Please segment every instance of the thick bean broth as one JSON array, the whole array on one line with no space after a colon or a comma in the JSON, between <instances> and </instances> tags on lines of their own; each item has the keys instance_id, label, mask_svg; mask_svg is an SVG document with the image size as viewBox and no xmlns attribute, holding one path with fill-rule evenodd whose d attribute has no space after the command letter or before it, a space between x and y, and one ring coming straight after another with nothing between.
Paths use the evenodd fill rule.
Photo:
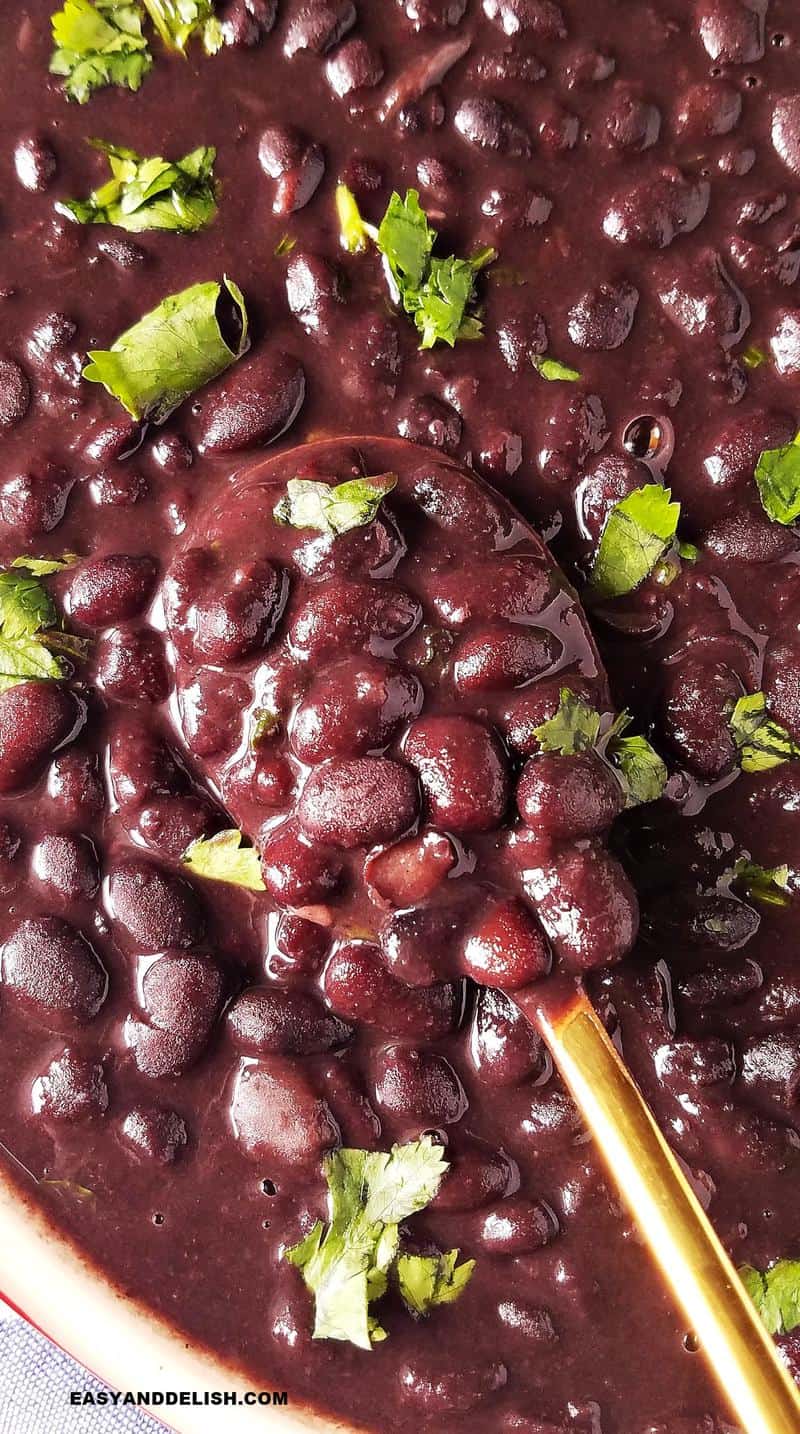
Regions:
<instances>
[{"instance_id":1,"label":"thick bean broth","mask_svg":"<svg viewBox=\"0 0 800 1434\"><path fill-rule=\"evenodd\" d=\"M692 1341L657 1279L536 1036L480 977L512 928L520 964L501 973L508 988L555 966L585 979L738 1265L796 1256L800 981L796 968L800 771L796 758L748 772L729 719L739 699L761 691L789 749L800 737L797 532L765 511L754 474L760 458L795 438L800 344L798 21L788 0L636 4L531 0L359 0L355 3L220 3L221 50L170 55L147 27L153 63L136 94L109 84L78 105L50 74L50 6L36 1L7 19L0 267L1 559L77 555L44 582L71 637L68 680L18 683L0 695L0 881L4 895L0 1137L25 1188L114 1278L258 1380L369 1428L510 1430L530 1434L721 1434L732 1426ZM432 1130L452 1165L435 1200L408 1224L411 1250L458 1249L476 1268L458 1301L415 1321L391 1292L379 1307L388 1338L370 1351L312 1336L313 1298L282 1254L326 1214L321 1158L338 1145L385 1150ZM228 275L243 291L252 346L159 425L138 423L81 369L170 293ZM427 349L391 291L371 237L353 253L341 246L336 184L378 225L393 192L416 188L444 255L497 251L474 278L483 334ZM102 184L109 163L84 143L88 136L171 159L214 145L218 212L210 226L188 234L81 224L53 208ZM534 729L554 716L564 686L602 714L627 708L670 769L663 797L629 809L604 757L539 755ZM635 590L601 601L595 580L599 542L616 504L662 480L681 504L679 537ZM389 472L398 476L372 521L336 538L274 525L271 512L294 476L334 482ZM204 880L181 864L191 842L235 823L259 846L265 892ZM734 867L742 857L779 876L760 895ZM282 451L315 439L301 474ZM474 935L487 910L500 924Z\"/></svg>"}]
</instances>

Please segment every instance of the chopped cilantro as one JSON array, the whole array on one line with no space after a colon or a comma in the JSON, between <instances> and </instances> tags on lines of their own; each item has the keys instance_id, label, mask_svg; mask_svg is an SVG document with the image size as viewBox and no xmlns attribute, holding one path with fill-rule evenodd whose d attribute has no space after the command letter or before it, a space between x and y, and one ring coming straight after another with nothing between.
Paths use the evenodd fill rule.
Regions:
<instances>
[{"instance_id":1,"label":"chopped cilantro","mask_svg":"<svg viewBox=\"0 0 800 1434\"><path fill-rule=\"evenodd\" d=\"M800 518L800 432L791 443L781 447L762 451L756 465L755 476L762 505L771 520L786 526L793 524Z\"/></svg>"},{"instance_id":2,"label":"chopped cilantro","mask_svg":"<svg viewBox=\"0 0 800 1434\"><path fill-rule=\"evenodd\" d=\"M65 675L60 659L52 653L41 639L21 636L12 640L6 637L4 630L0 626L0 691L4 691L22 682L36 680L57 680Z\"/></svg>"},{"instance_id":3,"label":"chopped cilantro","mask_svg":"<svg viewBox=\"0 0 800 1434\"><path fill-rule=\"evenodd\" d=\"M638 735L627 736L617 735L611 738L606 749L607 756L617 770L626 793L628 806L657 801L663 794L668 776L666 765L661 757L644 736Z\"/></svg>"},{"instance_id":4,"label":"chopped cilantro","mask_svg":"<svg viewBox=\"0 0 800 1434\"><path fill-rule=\"evenodd\" d=\"M440 1146L428 1136L393 1149L388 1153L343 1148L327 1156L323 1166L329 1194L329 1224L318 1221L304 1239L285 1252L285 1258L299 1270L316 1303L313 1337L345 1340L367 1350L386 1335L369 1307L387 1291L389 1271L394 1267L400 1280L399 1224L426 1207L438 1191L448 1167ZM457 1250L440 1257L446 1263L438 1278L433 1270L433 1287L440 1290L439 1302L457 1298L471 1274L472 1261L456 1270ZM425 1285L419 1273L411 1272L410 1291L424 1303ZM447 1284L454 1287L447 1295Z\"/></svg>"},{"instance_id":5,"label":"chopped cilantro","mask_svg":"<svg viewBox=\"0 0 800 1434\"><path fill-rule=\"evenodd\" d=\"M197 35L201 40L204 49L208 55L216 54L225 42L221 25L216 17L212 0L142 0L156 30L167 48L184 53L188 42Z\"/></svg>"},{"instance_id":6,"label":"chopped cilantro","mask_svg":"<svg viewBox=\"0 0 800 1434\"><path fill-rule=\"evenodd\" d=\"M73 657L82 657L86 648L80 639L70 638L57 628L56 608L40 577L64 565L53 560L44 560L17 558L6 571L0 572L0 692L27 680L55 680L66 676L62 660L52 649L59 649Z\"/></svg>"},{"instance_id":7,"label":"chopped cilantro","mask_svg":"<svg viewBox=\"0 0 800 1434\"><path fill-rule=\"evenodd\" d=\"M614 598L633 591L653 570L675 538L680 511L680 503L671 501L671 491L658 484L647 484L631 493L614 506L605 524L590 576L590 587L596 597L603 599Z\"/></svg>"},{"instance_id":8,"label":"chopped cilantro","mask_svg":"<svg viewBox=\"0 0 800 1434\"><path fill-rule=\"evenodd\" d=\"M753 371L768 361L768 355L756 345L751 345L741 353L741 361L744 366Z\"/></svg>"},{"instance_id":9,"label":"chopped cilantro","mask_svg":"<svg viewBox=\"0 0 800 1434\"><path fill-rule=\"evenodd\" d=\"M296 238L287 233L281 237L273 251L274 257L279 258L287 256L293 251L296 246L297 242Z\"/></svg>"},{"instance_id":10,"label":"chopped cilantro","mask_svg":"<svg viewBox=\"0 0 800 1434\"><path fill-rule=\"evenodd\" d=\"M23 556L14 559L11 564L11 568L24 568L35 577L47 576L71 567L77 559L77 555L67 554L61 559L50 558L42 559L29 556Z\"/></svg>"},{"instance_id":11,"label":"chopped cilantro","mask_svg":"<svg viewBox=\"0 0 800 1434\"><path fill-rule=\"evenodd\" d=\"M200 147L173 163L160 157L143 158L131 150L95 138L88 142L107 156L112 178L84 200L71 200L58 203L56 209L76 221L85 224L110 224L135 233L147 230L165 230L177 232L192 232L203 228L214 219L217 209L213 171L216 150L208 146Z\"/></svg>"},{"instance_id":12,"label":"chopped cilantro","mask_svg":"<svg viewBox=\"0 0 800 1434\"><path fill-rule=\"evenodd\" d=\"M397 192L393 192L376 235L376 242L390 272L398 297L405 303L404 295L419 290L424 281L437 235L420 204L418 191L408 190L403 200Z\"/></svg>"},{"instance_id":13,"label":"chopped cilantro","mask_svg":"<svg viewBox=\"0 0 800 1434\"><path fill-rule=\"evenodd\" d=\"M677 551L680 558L685 561L693 562L697 561L700 555L700 551L699 547L692 543L687 541L679 540L677 544Z\"/></svg>"},{"instance_id":14,"label":"chopped cilantro","mask_svg":"<svg viewBox=\"0 0 800 1434\"><path fill-rule=\"evenodd\" d=\"M55 48L50 63L50 73L63 78L67 97L84 104L94 90L109 85L116 85L136 91L153 63L142 28L142 14L139 4L123 0L66 0L63 8L51 16L52 34Z\"/></svg>"},{"instance_id":15,"label":"chopped cilantro","mask_svg":"<svg viewBox=\"0 0 800 1434\"><path fill-rule=\"evenodd\" d=\"M764 1324L771 1335L791 1333L800 1323L800 1260L780 1259L763 1273L750 1265L741 1266L738 1273Z\"/></svg>"},{"instance_id":16,"label":"chopped cilantro","mask_svg":"<svg viewBox=\"0 0 800 1434\"><path fill-rule=\"evenodd\" d=\"M327 535L339 535L372 522L383 499L397 486L397 475L387 474L350 480L333 486L320 481L301 479L288 480L286 496L274 506L273 514L277 523L299 529L314 529Z\"/></svg>"},{"instance_id":17,"label":"chopped cilantro","mask_svg":"<svg viewBox=\"0 0 800 1434\"><path fill-rule=\"evenodd\" d=\"M88 381L101 383L135 419L163 422L185 398L224 371L239 358L249 346L247 313L240 289L226 277L223 285L214 281L196 284L167 298L124 333L106 350L91 351L83 375ZM240 332L233 349L223 336L218 315L221 298L233 301Z\"/></svg>"},{"instance_id":18,"label":"chopped cilantro","mask_svg":"<svg viewBox=\"0 0 800 1434\"><path fill-rule=\"evenodd\" d=\"M731 879L742 888L747 898L765 905L784 907L790 903L789 882L790 873L788 865L766 868L745 858L740 858L734 866Z\"/></svg>"},{"instance_id":19,"label":"chopped cilantro","mask_svg":"<svg viewBox=\"0 0 800 1434\"><path fill-rule=\"evenodd\" d=\"M476 1262L470 1259L458 1265L459 1250L453 1249L444 1253L431 1256L399 1254L396 1260L396 1271L399 1291L408 1309L416 1315L425 1316L437 1305L452 1303L461 1295L472 1275Z\"/></svg>"},{"instance_id":20,"label":"chopped cilantro","mask_svg":"<svg viewBox=\"0 0 800 1434\"><path fill-rule=\"evenodd\" d=\"M266 890L261 874L260 860L256 849L243 845L243 835L237 828L222 831L207 839L200 838L191 843L182 858L184 864L196 875L209 879L239 886L254 891Z\"/></svg>"},{"instance_id":21,"label":"chopped cilantro","mask_svg":"<svg viewBox=\"0 0 800 1434\"><path fill-rule=\"evenodd\" d=\"M560 381L575 382L580 381L582 376L579 371L562 363L558 360L540 355L534 355L532 359L533 366L542 378L548 381Z\"/></svg>"},{"instance_id":22,"label":"chopped cilantro","mask_svg":"<svg viewBox=\"0 0 800 1434\"><path fill-rule=\"evenodd\" d=\"M629 806L655 801L663 794L668 775L665 763L646 738L638 735L624 735L632 719L624 712L604 732L602 715L583 699L565 687L560 690L559 707L555 715L536 728L533 733L544 752L553 752L567 756L589 751L596 751L608 760L615 770Z\"/></svg>"},{"instance_id":23,"label":"chopped cilantro","mask_svg":"<svg viewBox=\"0 0 800 1434\"><path fill-rule=\"evenodd\" d=\"M375 227L366 223L363 219L354 196L347 186L340 183L336 189L335 200L340 229L341 243L348 252L353 253L365 250L370 239L375 240L378 232Z\"/></svg>"},{"instance_id":24,"label":"chopped cilantro","mask_svg":"<svg viewBox=\"0 0 800 1434\"><path fill-rule=\"evenodd\" d=\"M415 322L422 336L420 344L421 349L430 349L439 340L453 346L458 338L480 336L480 325L475 336L465 325L465 312L473 291L475 270L472 261L451 257L443 259L431 257L428 279L419 292L414 315Z\"/></svg>"},{"instance_id":25,"label":"chopped cilantro","mask_svg":"<svg viewBox=\"0 0 800 1434\"><path fill-rule=\"evenodd\" d=\"M276 732L280 724L280 717L279 713L266 708L258 708L254 713L254 720L251 733L250 744L253 749L258 748L265 740Z\"/></svg>"},{"instance_id":26,"label":"chopped cilantro","mask_svg":"<svg viewBox=\"0 0 800 1434\"><path fill-rule=\"evenodd\" d=\"M800 745L794 741L788 732L768 714L765 694L761 691L742 697L736 702L728 718L730 730L739 753L742 769L746 772L757 772L769 770L789 760L800 757Z\"/></svg>"},{"instance_id":27,"label":"chopped cilantro","mask_svg":"<svg viewBox=\"0 0 800 1434\"><path fill-rule=\"evenodd\" d=\"M560 691L559 706L555 715L534 729L534 735L543 751L569 755L592 750L596 747L600 736L602 721L600 714L583 699L564 686Z\"/></svg>"},{"instance_id":28,"label":"chopped cilantro","mask_svg":"<svg viewBox=\"0 0 800 1434\"><path fill-rule=\"evenodd\" d=\"M32 637L43 629L53 626L56 621L56 611L51 597L37 576L20 565L0 572L0 624L4 638L12 641L26 637Z\"/></svg>"},{"instance_id":29,"label":"chopped cilantro","mask_svg":"<svg viewBox=\"0 0 800 1434\"><path fill-rule=\"evenodd\" d=\"M474 309L476 274L496 258L494 248L484 248L469 259L452 256L444 258L432 254L438 232L430 225L416 190L407 190L404 198L394 192L377 229L363 220L354 196L346 186L338 185L336 203L343 246L352 253L365 249L369 240L373 240L383 257L393 298L412 317L421 336L420 347L427 350L440 341L453 346L457 340L479 338L482 333L481 321Z\"/></svg>"}]
</instances>

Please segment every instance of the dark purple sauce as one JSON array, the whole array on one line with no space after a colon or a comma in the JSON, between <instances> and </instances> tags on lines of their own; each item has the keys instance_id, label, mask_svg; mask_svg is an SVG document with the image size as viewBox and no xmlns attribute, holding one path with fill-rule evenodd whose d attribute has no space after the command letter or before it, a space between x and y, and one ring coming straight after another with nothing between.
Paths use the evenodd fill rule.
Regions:
<instances>
[{"instance_id":1,"label":"dark purple sauce","mask_svg":"<svg viewBox=\"0 0 800 1434\"><path fill-rule=\"evenodd\" d=\"M38 2L10 24L0 63L5 101L0 249L0 557L77 552L86 562L50 581L72 628L94 644L72 683L0 696L0 877L4 897L0 1139L35 1177L89 1188L91 1200L40 1184L36 1196L112 1277L258 1380L370 1428L600 1434L724 1434L729 1415L606 1180L537 1036L446 954L477 904L518 900L533 856L507 842L526 729L550 713L562 677L603 709L629 707L671 766L667 797L616 822L596 784L593 828L559 832L553 863L598 934L555 952L556 967L588 970L626 952L642 909L635 953L589 979L593 994L737 1264L798 1255L800 1016L796 907L760 907L718 888L739 854L800 872L800 767L741 774L725 716L736 696L763 688L776 718L800 740L799 544L794 530L768 522L752 476L760 452L795 436L800 365L798 24L788 0L645 4L438 0L306 5L228 4L230 45L213 59L158 56L138 95L105 89L77 108L48 76L50 6ZM280 1255L325 1208L318 1157L335 1142L383 1149L429 1128L442 1130L454 1170L414 1232L478 1261L463 1299L418 1325L389 1300L386 1342L371 1352L310 1339L311 1297ZM111 397L79 378L86 349L103 347L168 293L227 272L244 290L253 328L251 353L157 429L141 434ZM377 223L393 188L416 187L447 253L494 245L500 257L480 281L485 337L421 354L412 325L392 308L377 256L342 252L333 200L338 179ZM54 215L55 200L85 194L102 179L88 135L171 157L212 143L222 190L216 224L191 237L80 228ZM448 457L492 483L545 538L579 594L610 506L655 475L682 501L681 534L702 550L673 577L590 614L594 638L532 531ZM326 544L271 525L270 510L294 466L249 472L264 450L366 431L439 448L441 458L383 440L309 450L323 478L394 469L401 482L373 527ZM267 895L190 882L178 867L187 844L234 819L266 850ZM253 1061L294 1100L294 1138L280 1150L239 1068ZM362 866L367 846L400 842L420 818L435 834L398 864ZM299 788L323 761L354 763L342 781L357 802ZM531 361L543 352L581 371L578 383L546 383ZM252 751L247 740L261 708L294 714ZM429 776L446 745L462 767L444 797ZM517 1236L499 1250L486 1219L502 1205ZM547 842L564 812L529 792Z\"/></svg>"}]
</instances>

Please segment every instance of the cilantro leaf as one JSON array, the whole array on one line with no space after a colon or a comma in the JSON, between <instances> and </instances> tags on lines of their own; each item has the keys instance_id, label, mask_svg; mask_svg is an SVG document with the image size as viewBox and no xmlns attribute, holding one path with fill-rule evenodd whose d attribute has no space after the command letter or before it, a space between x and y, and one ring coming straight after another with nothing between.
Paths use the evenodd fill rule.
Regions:
<instances>
[{"instance_id":1,"label":"cilantro leaf","mask_svg":"<svg viewBox=\"0 0 800 1434\"><path fill-rule=\"evenodd\" d=\"M58 648L71 657L83 657L84 645L80 639L71 638L56 627L57 615L53 601L40 579L40 574L45 574L67 565L58 561L17 558L9 569L0 572L0 692L27 680L58 680L66 675L62 660L57 654Z\"/></svg>"},{"instance_id":2,"label":"cilantro leaf","mask_svg":"<svg viewBox=\"0 0 800 1434\"><path fill-rule=\"evenodd\" d=\"M61 559L49 558L43 559L27 556L18 557L11 561L11 569L24 568L31 574L35 576L47 576L71 567L77 559L76 555L68 554Z\"/></svg>"},{"instance_id":3,"label":"cilantro leaf","mask_svg":"<svg viewBox=\"0 0 800 1434\"><path fill-rule=\"evenodd\" d=\"M583 377L579 371L566 365L555 359L535 354L532 359L533 366L542 378L548 381L558 381L577 382Z\"/></svg>"},{"instance_id":4,"label":"cilantro leaf","mask_svg":"<svg viewBox=\"0 0 800 1434\"><path fill-rule=\"evenodd\" d=\"M363 1349L371 1349L373 1332L369 1314L369 1274L374 1265L377 1243L366 1229L348 1238L318 1221L304 1241L286 1251L285 1258L299 1270L315 1301L315 1318L313 1338L347 1341Z\"/></svg>"},{"instance_id":5,"label":"cilantro leaf","mask_svg":"<svg viewBox=\"0 0 800 1434\"><path fill-rule=\"evenodd\" d=\"M800 1260L781 1259L763 1273L748 1264L740 1268L738 1273L764 1324L771 1335L791 1333L800 1323Z\"/></svg>"},{"instance_id":6,"label":"cilantro leaf","mask_svg":"<svg viewBox=\"0 0 800 1434\"><path fill-rule=\"evenodd\" d=\"M436 236L419 201L418 191L407 190L404 200L394 191L377 232L376 243L387 264L398 296L405 303L405 294L420 289L426 275Z\"/></svg>"},{"instance_id":7,"label":"cilantro leaf","mask_svg":"<svg viewBox=\"0 0 800 1434\"><path fill-rule=\"evenodd\" d=\"M147 230L166 230L185 233L200 230L212 221L217 211L213 169L216 150L207 146L198 148L174 163L159 157L143 158L131 150L95 139L88 142L108 157L112 178L84 200L70 200L57 203L55 207L60 212L81 224L110 224L135 233Z\"/></svg>"},{"instance_id":8,"label":"cilantro leaf","mask_svg":"<svg viewBox=\"0 0 800 1434\"><path fill-rule=\"evenodd\" d=\"M243 834L235 828L222 831L207 839L199 838L192 842L182 857L182 861L196 875L209 879L240 886L253 891L262 891L266 890L261 873L260 861L257 851L252 847L243 845Z\"/></svg>"},{"instance_id":9,"label":"cilantro leaf","mask_svg":"<svg viewBox=\"0 0 800 1434\"><path fill-rule=\"evenodd\" d=\"M652 571L675 538L680 511L680 503L671 501L671 491L658 484L647 484L631 493L614 506L606 522L590 576L590 586L595 596L606 599L618 597L634 590Z\"/></svg>"},{"instance_id":10,"label":"cilantro leaf","mask_svg":"<svg viewBox=\"0 0 800 1434\"><path fill-rule=\"evenodd\" d=\"M56 621L56 611L51 597L38 578L20 566L0 573L0 628L5 639L13 642L21 638L32 637L42 629L53 626Z\"/></svg>"},{"instance_id":11,"label":"cilantro leaf","mask_svg":"<svg viewBox=\"0 0 800 1434\"><path fill-rule=\"evenodd\" d=\"M142 28L140 4L122 0L66 0L63 8L51 16L52 33L55 49L50 62L50 73L64 78L64 89L68 97L84 104L95 89L110 85L116 85L136 91L152 65L152 58Z\"/></svg>"},{"instance_id":12,"label":"cilantro leaf","mask_svg":"<svg viewBox=\"0 0 800 1434\"><path fill-rule=\"evenodd\" d=\"M333 486L320 481L301 479L288 480L286 494L273 509L273 515L277 523L300 529L314 529L324 534L339 535L372 522L384 497L396 487L397 475L389 473L378 476L351 480Z\"/></svg>"},{"instance_id":13,"label":"cilantro leaf","mask_svg":"<svg viewBox=\"0 0 800 1434\"><path fill-rule=\"evenodd\" d=\"M792 442L779 448L762 451L756 465L755 476L762 505L771 520L787 526L792 524L800 518L800 432Z\"/></svg>"},{"instance_id":14,"label":"cilantro leaf","mask_svg":"<svg viewBox=\"0 0 800 1434\"><path fill-rule=\"evenodd\" d=\"M667 767L662 758L643 735L612 737L607 746L607 754L622 781L629 806L643 804L658 800L664 792L668 777Z\"/></svg>"},{"instance_id":15,"label":"cilantro leaf","mask_svg":"<svg viewBox=\"0 0 800 1434\"><path fill-rule=\"evenodd\" d=\"M644 736L624 735L632 719L624 712L603 732L603 719L600 713L584 700L565 687L560 690L559 707L555 715L534 729L533 733L543 751L568 756L594 750L612 765L623 789L629 806L655 801L663 794L668 774L664 761Z\"/></svg>"},{"instance_id":16,"label":"cilantro leaf","mask_svg":"<svg viewBox=\"0 0 800 1434\"><path fill-rule=\"evenodd\" d=\"M452 347L457 340L479 338L483 332L478 314L468 312L475 299L475 275L497 257L494 248L485 248L467 260L453 256L444 258L432 254L437 235L420 204L418 191L409 189L403 198L394 191L378 229L363 220L354 196L346 186L340 184L335 193L342 245L351 252L363 251L372 239L383 257L393 299L412 317L421 336L420 349L430 349L440 340Z\"/></svg>"},{"instance_id":17,"label":"cilantro leaf","mask_svg":"<svg viewBox=\"0 0 800 1434\"><path fill-rule=\"evenodd\" d=\"M356 199L352 192L346 185L338 183L335 194L335 200L340 229L340 238L343 246L349 253L362 252L367 248L369 239L376 240L378 232L376 228L363 220Z\"/></svg>"},{"instance_id":18,"label":"cilantro leaf","mask_svg":"<svg viewBox=\"0 0 800 1434\"><path fill-rule=\"evenodd\" d=\"M199 283L168 297L125 332L106 350L91 351L83 375L88 381L101 383L134 418L161 423L193 392L212 380L242 356L249 346L247 313L240 289L226 277L223 285L215 281ZM230 347L220 328L218 309L223 296L232 299L241 328L235 348Z\"/></svg>"},{"instance_id":19,"label":"cilantro leaf","mask_svg":"<svg viewBox=\"0 0 800 1434\"><path fill-rule=\"evenodd\" d=\"M729 727L740 756L742 770L746 772L757 772L769 770L789 760L800 757L800 745L793 740L789 733L768 714L765 694L761 691L741 697L735 704L728 718Z\"/></svg>"},{"instance_id":20,"label":"cilantro leaf","mask_svg":"<svg viewBox=\"0 0 800 1434\"><path fill-rule=\"evenodd\" d=\"M751 345L743 351L740 357L743 365L750 370L754 370L761 366L768 361L768 355L756 345Z\"/></svg>"},{"instance_id":21,"label":"cilantro leaf","mask_svg":"<svg viewBox=\"0 0 800 1434\"><path fill-rule=\"evenodd\" d=\"M438 340L452 347L458 339L475 339L482 335L482 325L477 317L467 315L467 309L473 297L475 276L479 269L492 260L495 251L489 250L467 260L451 257L444 259L432 257L427 279L419 291L412 309L416 326L422 335L420 346L423 350L432 348Z\"/></svg>"},{"instance_id":22,"label":"cilantro leaf","mask_svg":"<svg viewBox=\"0 0 800 1434\"><path fill-rule=\"evenodd\" d=\"M423 1209L434 1197L448 1168L440 1147L428 1136L385 1153L343 1148L327 1156L323 1166L329 1194L330 1223L317 1222L306 1238L285 1252L285 1258L299 1270L315 1301L314 1338L344 1339L366 1350L386 1335L369 1307L386 1292L391 1267L397 1268L400 1222ZM469 1276L455 1269L456 1251L449 1277L445 1268L439 1283L443 1291L449 1282L459 1287L449 1298L455 1298Z\"/></svg>"},{"instance_id":23,"label":"cilantro leaf","mask_svg":"<svg viewBox=\"0 0 800 1434\"><path fill-rule=\"evenodd\" d=\"M437 1193L448 1167L439 1144L428 1136L404 1145L394 1145L390 1152L340 1151L339 1174L343 1165L347 1174L341 1179L339 1195L331 1184L332 1211L347 1209L352 1217L360 1204L368 1222L399 1223L425 1207Z\"/></svg>"},{"instance_id":24,"label":"cilantro leaf","mask_svg":"<svg viewBox=\"0 0 800 1434\"><path fill-rule=\"evenodd\" d=\"M740 858L734 866L731 880L742 887L747 899L756 901L762 904L783 907L788 906L790 902L789 883L790 874L788 865L766 868L745 858Z\"/></svg>"},{"instance_id":25,"label":"cilantro leaf","mask_svg":"<svg viewBox=\"0 0 800 1434\"><path fill-rule=\"evenodd\" d=\"M534 735L544 752L554 752L563 755L572 755L594 749L600 737L601 717L597 711L568 688L560 689L559 706L555 715L534 729Z\"/></svg>"},{"instance_id":26,"label":"cilantro leaf","mask_svg":"<svg viewBox=\"0 0 800 1434\"><path fill-rule=\"evenodd\" d=\"M398 1285L403 1300L410 1311L420 1316L425 1316L437 1305L454 1302L463 1292L471 1277L475 1266L475 1260L468 1260L458 1265L459 1250L453 1249L445 1253L429 1256L401 1254L397 1257L396 1266Z\"/></svg>"},{"instance_id":27,"label":"cilantro leaf","mask_svg":"<svg viewBox=\"0 0 800 1434\"><path fill-rule=\"evenodd\" d=\"M143 0L144 6L165 46L184 54L188 43L195 35L201 39L205 52L210 55L217 53L225 41L220 21L216 18L212 0Z\"/></svg>"},{"instance_id":28,"label":"cilantro leaf","mask_svg":"<svg viewBox=\"0 0 800 1434\"><path fill-rule=\"evenodd\" d=\"M7 638L4 632L0 631L0 691L4 691L22 682L41 680L57 680L65 675L61 662L40 639L22 636L14 639Z\"/></svg>"},{"instance_id":29,"label":"cilantro leaf","mask_svg":"<svg viewBox=\"0 0 800 1434\"><path fill-rule=\"evenodd\" d=\"M254 719L250 737L250 745L252 749L257 749L270 737L276 732L280 724L280 715L277 711L264 707L260 707L253 712Z\"/></svg>"}]
</instances>

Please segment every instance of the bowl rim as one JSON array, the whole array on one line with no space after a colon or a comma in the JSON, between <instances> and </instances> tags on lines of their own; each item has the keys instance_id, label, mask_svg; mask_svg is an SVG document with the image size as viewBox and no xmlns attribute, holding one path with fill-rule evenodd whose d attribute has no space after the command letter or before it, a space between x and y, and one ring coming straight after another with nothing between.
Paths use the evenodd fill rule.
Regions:
<instances>
[{"instance_id":1,"label":"bowl rim","mask_svg":"<svg viewBox=\"0 0 800 1434\"><path fill-rule=\"evenodd\" d=\"M87 1255L73 1237L53 1223L31 1193L8 1169L0 1166L0 1298L42 1334L113 1389L124 1391L187 1391L202 1399L207 1393L233 1389L241 1396L281 1386L266 1375L256 1384L251 1374L233 1362L227 1363L125 1289ZM329 1434L356 1434L356 1427L305 1403L294 1402L289 1389L287 1406L224 1405L225 1434ZM221 1406L201 1404L144 1410L176 1434L221 1434Z\"/></svg>"}]
</instances>

